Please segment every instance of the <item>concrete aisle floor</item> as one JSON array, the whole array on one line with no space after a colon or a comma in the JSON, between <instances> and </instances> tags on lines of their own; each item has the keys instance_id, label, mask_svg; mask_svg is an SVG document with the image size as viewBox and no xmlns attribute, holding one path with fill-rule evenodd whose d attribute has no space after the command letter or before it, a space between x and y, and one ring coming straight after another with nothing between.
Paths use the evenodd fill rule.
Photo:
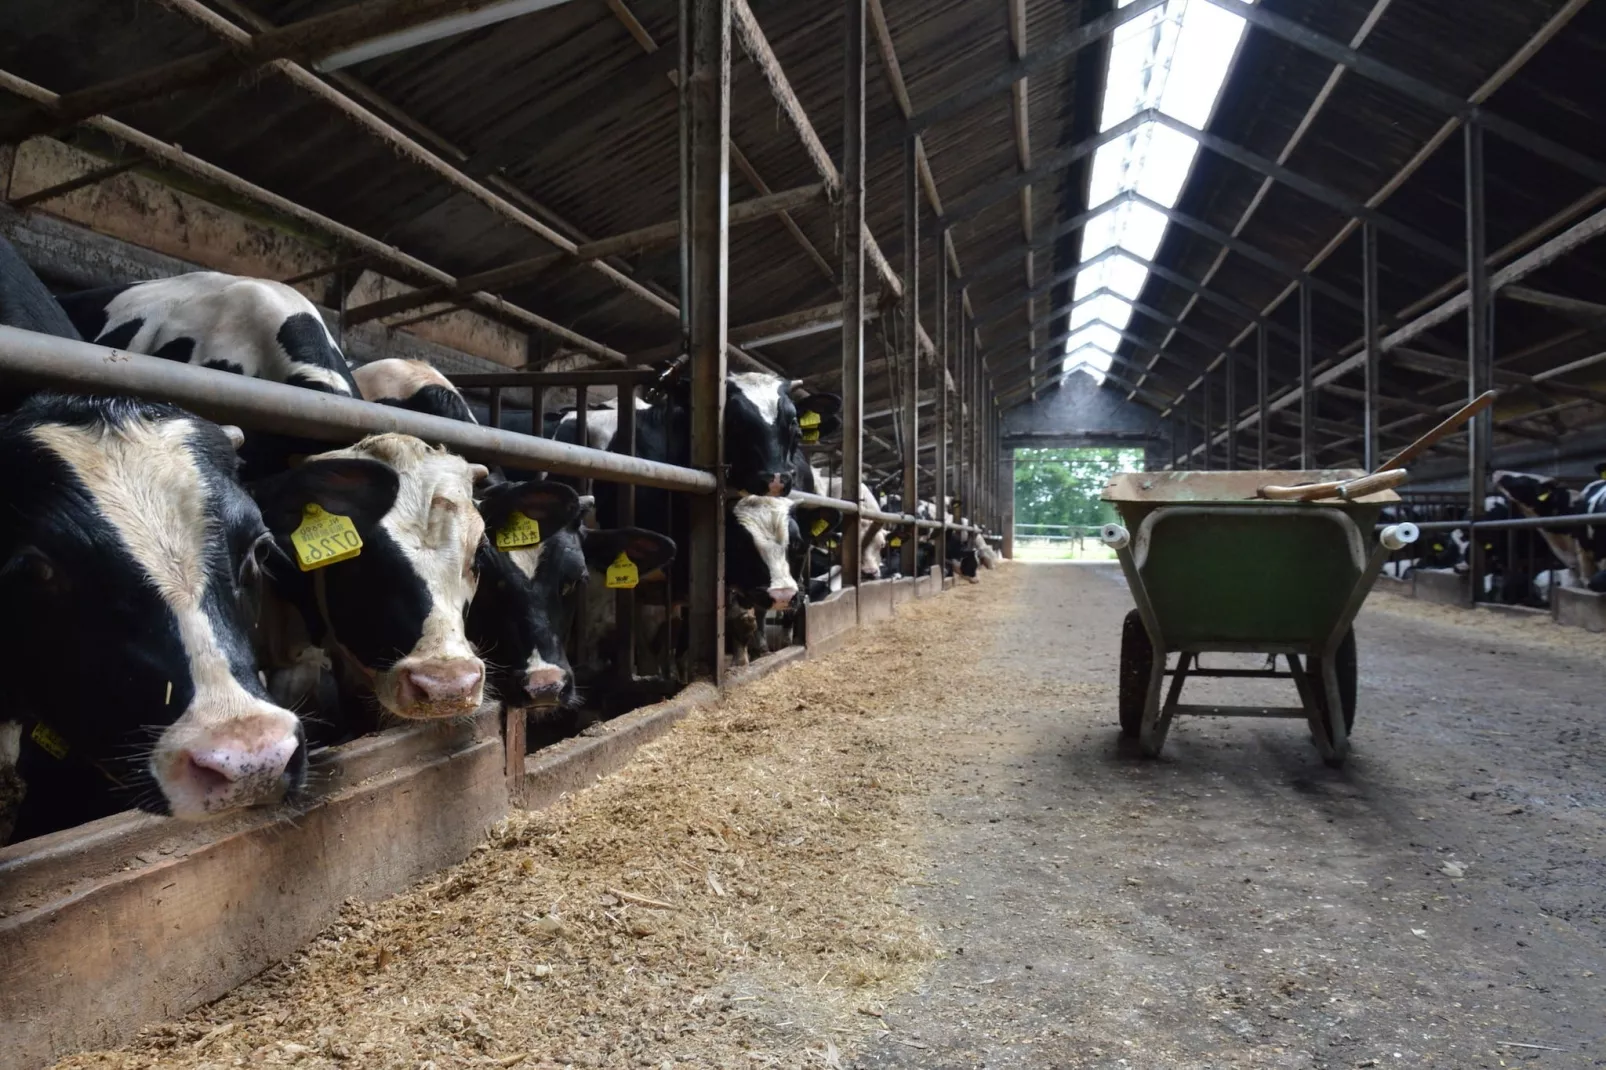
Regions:
<instances>
[{"instance_id":1,"label":"concrete aisle floor","mask_svg":"<svg viewBox=\"0 0 1606 1070\"><path fill-rule=\"evenodd\" d=\"M1173 728L1163 761L1143 762L1118 745L1113 719L1119 624L1131 601L1114 566L1021 565L1020 612L973 646L997 687L954 699L976 707L953 782L930 799L933 880L912 894L947 951L917 992L887 1008L888 1032L850 1057L860 1067L1606 1067L1606 746L1600 657L1475 630L1482 615L1465 614L1460 623L1420 620L1378 595L1357 624L1362 673L1354 755L1341 772L1323 767L1300 721L1183 720ZM1277 684L1218 680L1189 693L1250 701Z\"/></svg>"}]
</instances>

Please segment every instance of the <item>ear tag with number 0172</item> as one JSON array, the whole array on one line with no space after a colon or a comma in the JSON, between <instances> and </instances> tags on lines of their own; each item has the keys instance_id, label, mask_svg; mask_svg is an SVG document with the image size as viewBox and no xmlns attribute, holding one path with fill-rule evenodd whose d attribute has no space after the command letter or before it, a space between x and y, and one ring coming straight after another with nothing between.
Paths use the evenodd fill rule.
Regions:
<instances>
[{"instance_id":1,"label":"ear tag with number 0172","mask_svg":"<svg viewBox=\"0 0 1606 1070\"><path fill-rule=\"evenodd\" d=\"M888 540L888 545L894 548L902 547L902 537L894 536Z\"/></svg>"},{"instance_id":2,"label":"ear tag with number 0172","mask_svg":"<svg viewBox=\"0 0 1606 1070\"><path fill-rule=\"evenodd\" d=\"M809 444L817 443L820 438L821 415L817 412L811 411L805 411L799 415L798 421L802 432L802 442Z\"/></svg>"},{"instance_id":3,"label":"ear tag with number 0172","mask_svg":"<svg viewBox=\"0 0 1606 1070\"><path fill-rule=\"evenodd\" d=\"M612 589L633 589L639 584L639 572L636 565L625 552L621 552L607 569L605 575L606 587Z\"/></svg>"},{"instance_id":4,"label":"ear tag with number 0172","mask_svg":"<svg viewBox=\"0 0 1606 1070\"><path fill-rule=\"evenodd\" d=\"M810 530L812 536L817 537L824 533L830 526L829 520L823 518L817 518L811 526Z\"/></svg>"},{"instance_id":5,"label":"ear tag with number 0172","mask_svg":"<svg viewBox=\"0 0 1606 1070\"><path fill-rule=\"evenodd\" d=\"M504 552L537 545L541 542L541 536L539 523L522 512L513 511L495 535L495 544L498 550Z\"/></svg>"},{"instance_id":6,"label":"ear tag with number 0172","mask_svg":"<svg viewBox=\"0 0 1606 1070\"><path fill-rule=\"evenodd\" d=\"M348 516L330 513L314 502L304 506L302 523L290 534L300 570L306 572L344 561L359 555L363 544L354 524Z\"/></svg>"}]
</instances>

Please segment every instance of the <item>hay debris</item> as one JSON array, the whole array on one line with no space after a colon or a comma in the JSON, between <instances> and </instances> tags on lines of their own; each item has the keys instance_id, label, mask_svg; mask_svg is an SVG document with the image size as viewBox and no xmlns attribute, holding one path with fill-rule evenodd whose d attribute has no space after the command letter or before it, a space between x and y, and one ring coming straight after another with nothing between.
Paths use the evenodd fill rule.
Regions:
<instances>
[{"instance_id":1,"label":"hay debris","mask_svg":"<svg viewBox=\"0 0 1606 1070\"><path fill-rule=\"evenodd\" d=\"M973 663L975 626L1012 603L1018 571L1005 568L980 585L900 608L899 615L823 658L804 661L738 689L714 707L694 714L619 773L543 812L513 814L463 863L396 897L375 903L347 902L338 920L297 956L183 1019L149 1027L123 1050L78 1054L59 1063L60 1070L217 1067L380 1068L517 1067L834 1066L850 1041L883 1026L871 1008L912 987L937 954L937 942L907 907L903 891L927 873L916 826L922 794L950 760L931 711L955 693L985 694L981 667Z\"/></svg>"}]
</instances>

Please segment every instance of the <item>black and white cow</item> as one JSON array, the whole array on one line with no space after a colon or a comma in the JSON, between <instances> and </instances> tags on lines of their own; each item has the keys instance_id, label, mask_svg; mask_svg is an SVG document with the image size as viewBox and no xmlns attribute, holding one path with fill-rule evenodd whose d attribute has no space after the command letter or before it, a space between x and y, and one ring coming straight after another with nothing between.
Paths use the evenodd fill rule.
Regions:
<instances>
[{"instance_id":1,"label":"black and white cow","mask_svg":"<svg viewBox=\"0 0 1606 1070\"><path fill-rule=\"evenodd\" d=\"M321 668L333 664L342 693L339 711L320 710L338 723L332 741L375 728L372 709L362 698L370 694L384 711L410 720L456 717L473 713L484 701L485 667L465 633L465 616L476 589L478 557L485 525L474 503L473 486L488 475L486 468L402 434L371 435L351 447L314 456L298 467L253 484L252 491L283 554L273 568L274 590L283 599L262 630L262 649L274 695L287 704L312 703ZM291 538L310 504L351 520L363 544L357 556L306 572L299 571Z\"/></svg>"},{"instance_id":2,"label":"black and white cow","mask_svg":"<svg viewBox=\"0 0 1606 1070\"><path fill-rule=\"evenodd\" d=\"M748 494L729 503L726 526L727 645L738 664L746 664L749 657L769 652L765 631L767 613L790 608L800 593L800 580L812 544L830 533L841 522L842 514L834 508L799 504L789 498Z\"/></svg>"},{"instance_id":3,"label":"black and white cow","mask_svg":"<svg viewBox=\"0 0 1606 1070\"><path fill-rule=\"evenodd\" d=\"M1597 526L1543 528L1540 533L1557 559L1581 582L1587 585L1593 581L1606 557L1606 480L1594 480L1581 492L1566 488L1554 477L1497 470L1491 478L1496 491L1515 506L1522 515L1530 517L1553 517L1583 515L1601 515L1603 523Z\"/></svg>"},{"instance_id":4,"label":"black and white cow","mask_svg":"<svg viewBox=\"0 0 1606 1070\"><path fill-rule=\"evenodd\" d=\"M8 241L0 236L0 324L68 339L82 340L78 331L48 290Z\"/></svg>"},{"instance_id":5,"label":"black and white cow","mask_svg":"<svg viewBox=\"0 0 1606 1070\"><path fill-rule=\"evenodd\" d=\"M278 282L213 272L196 272L169 278L79 292L57 298L83 338L98 344L350 397L360 396L345 359L314 305L294 288Z\"/></svg>"},{"instance_id":6,"label":"black and white cow","mask_svg":"<svg viewBox=\"0 0 1606 1070\"><path fill-rule=\"evenodd\" d=\"M0 420L0 469L7 473L0 519L0 616L10 623L0 662L7 681L5 717L16 719L17 768L26 787L12 837L25 838L133 807L190 820L295 795L303 787L307 752L297 716L270 699L258 677L250 640L250 617L262 557L273 545L258 508L237 479L234 436L173 406L119 398L83 398L40 393Z\"/></svg>"},{"instance_id":7,"label":"black and white cow","mask_svg":"<svg viewBox=\"0 0 1606 1070\"><path fill-rule=\"evenodd\" d=\"M460 392L442 373L426 362L396 358L384 358L358 367L351 373L363 399L385 405L474 424L478 423L472 411Z\"/></svg>"},{"instance_id":8,"label":"black and white cow","mask_svg":"<svg viewBox=\"0 0 1606 1070\"><path fill-rule=\"evenodd\" d=\"M624 553L642 576L665 565L674 557L675 546L667 537L639 528L595 530L582 526L582 501L570 487L551 480L495 484L486 489L478 505L489 537L480 549L480 585L468 612L468 632L491 670L493 686L510 706L574 709L580 701L575 673L565 648L578 602L576 594ZM496 536L517 514L539 525L540 542L532 545L496 549ZM610 608L612 599L597 591L587 603ZM594 636L594 640L605 645L606 637Z\"/></svg>"}]
</instances>

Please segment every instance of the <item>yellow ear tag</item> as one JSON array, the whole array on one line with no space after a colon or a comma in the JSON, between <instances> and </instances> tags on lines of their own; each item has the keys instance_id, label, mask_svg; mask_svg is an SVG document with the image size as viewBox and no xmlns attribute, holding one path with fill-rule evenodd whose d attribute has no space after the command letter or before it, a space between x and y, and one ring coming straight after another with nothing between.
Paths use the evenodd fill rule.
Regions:
<instances>
[{"instance_id":1,"label":"yellow ear tag","mask_svg":"<svg viewBox=\"0 0 1606 1070\"><path fill-rule=\"evenodd\" d=\"M1548 501L1552 492L1546 491L1538 494L1538 501L1543 502Z\"/></svg>"},{"instance_id":2,"label":"yellow ear tag","mask_svg":"<svg viewBox=\"0 0 1606 1070\"><path fill-rule=\"evenodd\" d=\"M636 564L622 551L606 571L605 580L606 587L612 589L633 589L639 584L639 572Z\"/></svg>"},{"instance_id":3,"label":"yellow ear tag","mask_svg":"<svg viewBox=\"0 0 1606 1070\"><path fill-rule=\"evenodd\" d=\"M302 523L290 534L300 570L306 572L344 561L359 555L363 544L354 524L348 516L329 513L315 503L309 503L304 507Z\"/></svg>"},{"instance_id":4,"label":"yellow ear tag","mask_svg":"<svg viewBox=\"0 0 1606 1070\"><path fill-rule=\"evenodd\" d=\"M809 428L803 430L801 437L802 442L806 444L812 444L817 443L820 439L820 431L816 428Z\"/></svg>"},{"instance_id":5,"label":"yellow ear tag","mask_svg":"<svg viewBox=\"0 0 1606 1070\"><path fill-rule=\"evenodd\" d=\"M888 545L895 548L902 546L902 537L894 536L888 540Z\"/></svg>"},{"instance_id":6,"label":"yellow ear tag","mask_svg":"<svg viewBox=\"0 0 1606 1070\"><path fill-rule=\"evenodd\" d=\"M819 427L821 423L821 417L818 412L810 411L806 411L799 415L798 421L801 428L806 429Z\"/></svg>"},{"instance_id":7,"label":"yellow ear tag","mask_svg":"<svg viewBox=\"0 0 1606 1070\"><path fill-rule=\"evenodd\" d=\"M541 540L539 522L518 511L513 511L495 535L495 546L501 552L538 545Z\"/></svg>"},{"instance_id":8,"label":"yellow ear tag","mask_svg":"<svg viewBox=\"0 0 1606 1070\"><path fill-rule=\"evenodd\" d=\"M830 526L829 522L824 518L819 518L811 526L810 530L812 536L817 537L824 533Z\"/></svg>"},{"instance_id":9,"label":"yellow ear tag","mask_svg":"<svg viewBox=\"0 0 1606 1070\"><path fill-rule=\"evenodd\" d=\"M69 751L69 745L61 736L43 723L36 723L30 734L30 739L42 749L58 760L64 759Z\"/></svg>"}]
</instances>

